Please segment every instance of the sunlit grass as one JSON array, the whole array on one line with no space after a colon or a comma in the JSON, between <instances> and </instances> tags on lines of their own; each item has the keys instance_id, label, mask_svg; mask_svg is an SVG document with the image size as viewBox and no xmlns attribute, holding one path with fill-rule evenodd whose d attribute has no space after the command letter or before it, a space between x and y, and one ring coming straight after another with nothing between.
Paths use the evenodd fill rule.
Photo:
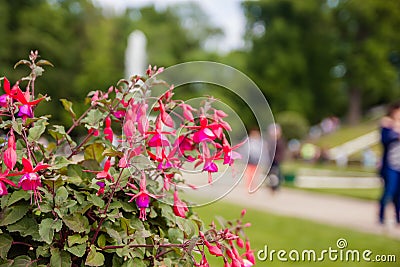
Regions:
<instances>
[{"instance_id":1,"label":"sunlit grass","mask_svg":"<svg viewBox=\"0 0 400 267\"><path fill-rule=\"evenodd\" d=\"M362 251L368 249L372 251L373 255L382 254L391 254L396 255L397 263L383 263L379 264L372 262L349 262L331 261L327 258L321 262L281 262L276 260L258 261L256 266L289 266L293 265L298 266L353 266L357 267L364 266L397 266L400 259L400 240L377 235L363 233L343 228L324 225L306 220L275 215L249 208L244 202L241 206L225 203L220 201L211 205L195 209L199 214L205 223L215 220L215 216L222 216L227 219L231 219L238 218L242 209L247 207L247 213L245 217L245 221L251 222L252 226L246 230L256 254L258 250L263 249L267 245L269 250L273 249L277 250L284 249L288 252L293 249L301 251L305 249L313 249L318 253L325 249L337 249L336 242L339 238L345 238L348 243L348 249L356 249ZM210 266L223 266L223 261L219 258L210 258Z\"/></svg>"}]
</instances>

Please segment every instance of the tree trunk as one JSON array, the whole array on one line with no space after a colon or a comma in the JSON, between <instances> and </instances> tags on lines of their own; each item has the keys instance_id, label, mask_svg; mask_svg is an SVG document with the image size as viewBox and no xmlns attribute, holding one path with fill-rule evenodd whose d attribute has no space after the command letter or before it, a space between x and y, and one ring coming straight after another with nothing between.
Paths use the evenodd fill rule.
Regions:
<instances>
[{"instance_id":1,"label":"tree trunk","mask_svg":"<svg viewBox=\"0 0 400 267\"><path fill-rule=\"evenodd\" d=\"M361 119L362 113L362 94L360 89L355 87L351 87L349 91L349 98L348 107L347 120L350 125L354 125L359 123Z\"/></svg>"}]
</instances>

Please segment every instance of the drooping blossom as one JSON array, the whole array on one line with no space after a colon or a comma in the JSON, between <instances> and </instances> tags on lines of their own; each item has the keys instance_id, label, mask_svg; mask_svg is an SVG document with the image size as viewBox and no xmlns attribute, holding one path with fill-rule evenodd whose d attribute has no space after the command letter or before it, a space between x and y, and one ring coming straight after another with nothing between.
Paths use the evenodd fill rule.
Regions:
<instances>
[{"instance_id":1,"label":"drooping blossom","mask_svg":"<svg viewBox=\"0 0 400 267\"><path fill-rule=\"evenodd\" d=\"M34 195L35 201L35 203L39 204L40 196L40 195L37 190L37 188L42 186L40 176L36 173L41 170L47 169L50 165L41 163L41 162L37 164L35 168L33 168L31 161L25 158L22 158L23 169L21 172L23 175L20 179L18 186L22 188L23 190L28 191L32 191Z\"/></svg>"},{"instance_id":2,"label":"drooping blossom","mask_svg":"<svg viewBox=\"0 0 400 267\"><path fill-rule=\"evenodd\" d=\"M136 204L139 210L139 219L143 220L143 221L147 219L146 216L146 210L150 205L150 197L152 198L156 198L161 197L152 194L147 191L146 184L146 177L144 172L142 172L142 176L140 182L140 189L138 193L137 194L127 193L126 194L133 197L128 201L131 202L136 199ZM128 185L134 189L136 188L133 185L129 184Z\"/></svg>"},{"instance_id":3,"label":"drooping blossom","mask_svg":"<svg viewBox=\"0 0 400 267\"><path fill-rule=\"evenodd\" d=\"M114 182L114 178L113 177L109 172L109 170L111 166L111 160L108 158L104 164L103 170L101 171L84 170L84 172L96 173L96 178L100 180L101 179L112 180L110 181Z\"/></svg>"},{"instance_id":4,"label":"drooping blossom","mask_svg":"<svg viewBox=\"0 0 400 267\"><path fill-rule=\"evenodd\" d=\"M112 144L113 140L113 131L111 127L111 121L110 117L107 117L105 120L105 125L104 132L105 138L111 142Z\"/></svg>"},{"instance_id":5,"label":"drooping blossom","mask_svg":"<svg viewBox=\"0 0 400 267\"><path fill-rule=\"evenodd\" d=\"M8 146L3 155L3 160L5 164L9 169L9 170L13 170L17 160L16 148L15 137L12 129L8 138Z\"/></svg>"},{"instance_id":6,"label":"drooping blossom","mask_svg":"<svg viewBox=\"0 0 400 267\"><path fill-rule=\"evenodd\" d=\"M95 183L99 186L98 192L95 194L98 196L103 195L105 191L105 182L100 181Z\"/></svg>"},{"instance_id":7,"label":"drooping blossom","mask_svg":"<svg viewBox=\"0 0 400 267\"><path fill-rule=\"evenodd\" d=\"M174 193L174 201L173 210L174 214L180 217L185 218L186 218L186 214L188 211L189 210L186 204L186 203L179 199L178 193L176 190Z\"/></svg>"},{"instance_id":8,"label":"drooping blossom","mask_svg":"<svg viewBox=\"0 0 400 267\"><path fill-rule=\"evenodd\" d=\"M7 179L7 178L9 171L10 170L7 170L3 173L0 169L0 196L7 195L8 193L7 189L6 184L10 185L14 187L16 187L16 186L11 180Z\"/></svg>"}]
</instances>

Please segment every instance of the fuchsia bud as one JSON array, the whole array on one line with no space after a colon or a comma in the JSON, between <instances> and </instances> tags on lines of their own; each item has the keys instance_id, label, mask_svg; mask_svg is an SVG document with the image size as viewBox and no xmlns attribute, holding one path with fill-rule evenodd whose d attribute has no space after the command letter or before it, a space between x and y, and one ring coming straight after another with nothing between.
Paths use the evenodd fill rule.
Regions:
<instances>
[{"instance_id":1,"label":"fuchsia bud","mask_svg":"<svg viewBox=\"0 0 400 267\"><path fill-rule=\"evenodd\" d=\"M107 140L109 140L112 144L113 140L113 131L111 127L111 121L110 117L108 117L105 119L105 123L106 125L104 129L104 134Z\"/></svg>"},{"instance_id":2,"label":"fuchsia bud","mask_svg":"<svg viewBox=\"0 0 400 267\"><path fill-rule=\"evenodd\" d=\"M10 132L10 135L8 139L8 146L4 153L3 158L5 165L11 170L13 170L16 163L17 157L16 150L16 146L15 139L12 129Z\"/></svg>"},{"instance_id":3,"label":"fuchsia bud","mask_svg":"<svg viewBox=\"0 0 400 267\"><path fill-rule=\"evenodd\" d=\"M186 203L185 203L179 199L177 190L176 192L175 190L174 195L174 204L173 208L174 214L180 217L185 218L188 211L188 207L187 207Z\"/></svg>"}]
</instances>

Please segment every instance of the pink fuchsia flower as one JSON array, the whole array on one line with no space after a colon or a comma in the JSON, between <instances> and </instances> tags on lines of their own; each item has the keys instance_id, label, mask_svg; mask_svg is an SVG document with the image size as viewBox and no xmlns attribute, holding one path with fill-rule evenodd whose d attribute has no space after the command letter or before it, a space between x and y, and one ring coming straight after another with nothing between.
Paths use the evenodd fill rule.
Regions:
<instances>
[{"instance_id":1,"label":"pink fuchsia flower","mask_svg":"<svg viewBox=\"0 0 400 267\"><path fill-rule=\"evenodd\" d=\"M37 190L38 187L41 187L41 181L40 176L36 173L39 171L45 169L46 169L51 165L40 163L39 162L35 168L33 168L31 161L25 158L22 158L23 170L20 172L24 174L23 175L20 180L18 184L19 187L26 191L32 191L34 195L35 201L35 203L39 204L40 196L40 195Z\"/></svg>"},{"instance_id":2,"label":"pink fuchsia flower","mask_svg":"<svg viewBox=\"0 0 400 267\"><path fill-rule=\"evenodd\" d=\"M246 251L244 255L246 258L252 265L247 265L250 266L251 266L255 264L255 258L253 250L251 250L250 243L250 241L248 240L246 240Z\"/></svg>"},{"instance_id":3,"label":"pink fuchsia flower","mask_svg":"<svg viewBox=\"0 0 400 267\"><path fill-rule=\"evenodd\" d=\"M101 179L112 180L110 181L114 182L114 178L112 176L109 172L109 170L111 166L111 160L108 158L104 164L103 170L101 171L84 170L84 172L97 173L96 178L100 180Z\"/></svg>"},{"instance_id":4,"label":"pink fuchsia flower","mask_svg":"<svg viewBox=\"0 0 400 267\"><path fill-rule=\"evenodd\" d=\"M10 132L10 135L8 139L8 146L3 155L3 160L6 166L11 170L13 170L16 163L17 158L16 149L15 137L12 129Z\"/></svg>"},{"instance_id":5,"label":"pink fuchsia flower","mask_svg":"<svg viewBox=\"0 0 400 267\"><path fill-rule=\"evenodd\" d=\"M8 106L10 97L6 94L4 94L0 96L0 107L4 107L3 108Z\"/></svg>"},{"instance_id":6,"label":"pink fuchsia flower","mask_svg":"<svg viewBox=\"0 0 400 267\"><path fill-rule=\"evenodd\" d=\"M104 129L104 134L106 139L110 141L112 144L113 140L113 131L111 127L111 121L110 117L107 117L105 120L105 125L106 125Z\"/></svg>"},{"instance_id":7,"label":"pink fuchsia flower","mask_svg":"<svg viewBox=\"0 0 400 267\"><path fill-rule=\"evenodd\" d=\"M192 111L196 110L191 106L187 104L183 103L178 105L182 108L184 118L189 121L192 122L194 122L194 118L192 112Z\"/></svg>"},{"instance_id":8,"label":"pink fuchsia flower","mask_svg":"<svg viewBox=\"0 0 400 267\"><path fill-rule=\"evenodd\" d=\"M31 101L29 101L31 96L29 92L25 92L24 94L18 86L14 86L12 90L9 90L9 86L7 91L5 86L5 89L6 93L10 95L10 96L18 101L23 105L19 107L19 111L17 115L21 117L25 120L27 118L32 118L33 116L33 107L46 98L45 97L45 96L35 100Z\"/></svg>"},{"instance_id":9,"label":"pink fuchsia flower","mask_svg":"<svg viewBox=\"0 0 400 267\"><path fill-rule=\"evenodd\" d=\"M200 119L200 126L195 128L199 128L199 130L194 133L193 136L193 140L195 143L199 143L205 141L215 140L217 136L216 136L212 130L212 129L211 125L208 124L208 120L205 116L201 116Z\"/></svg>"},{"instance_id":10,"label":"pink fuchsia flower","mask_svg":"<svg viewBox=\"0 0 400 267\"><path fill-rule=\"evenodd\" d=\"M143 171L142 173L142 177L140 183L140 189L138 193L137 194L127 193L126 194L133 197L128 201L131 202L136 199L136 204L138 208L140 213L139 215L139 219L143 220L143 221L147 219L146 216L146 210L150 205L150 197L155 198L161 197L152 194L147 191L146 184L146 177ZM131 188L136 189L135 185L128 184Z\"/></svg>"},{"instance_id":11,"label":"pink fuchsia flower","mask_svg":"<svg viewBox=\"0 0 400 267\"><path fill-rule=\"evenodd\" d=\"M105 191L105 183L101 181L100 181L96 183L99 187L98 192L95 194L98 196L103 195Z\"/></svg>"},{"instance_id":12,"label":"pink fuchsia flower","mask_svg":"<svg viewBox=\"0 0 400 267\"><path fill-rule=\"evenodd\" d=\"M16 187L16 186L11 180L7 179L7 178L9 171L7 170L3 173L4 172L0 172L0 196L7 195L8 193L7 189L6 184L10 185L14 187Z\"/></svg>"},{"instance_id":13,"label":"pink fuchsia flower","mask_svg":"<svg viewBox=\"0 0 400 267\"><path fill-rule=\"evenodd\" d=\"M186 204L186 203L179 199L178 193L176 190L174 193L174 200L173 211L175 215L184 218L186 218L186 214L189 210Z\"/></svg>"},{"instance_id":14,"label":"pink fuchsia flower","mask_svg":"<svg viewBox=\"0 0 400 267\"><path fill-rule=\"evenodd\" d=\"M160 112L159 118L161 118L161 121L167 126L172 128L173 126L174 128L174 122L171 116L167 113L164 105L162 101L160 100L158 100L158 107L155 107L154 109L155 111L159 110Z\"/></svg>"}]
</instances>

